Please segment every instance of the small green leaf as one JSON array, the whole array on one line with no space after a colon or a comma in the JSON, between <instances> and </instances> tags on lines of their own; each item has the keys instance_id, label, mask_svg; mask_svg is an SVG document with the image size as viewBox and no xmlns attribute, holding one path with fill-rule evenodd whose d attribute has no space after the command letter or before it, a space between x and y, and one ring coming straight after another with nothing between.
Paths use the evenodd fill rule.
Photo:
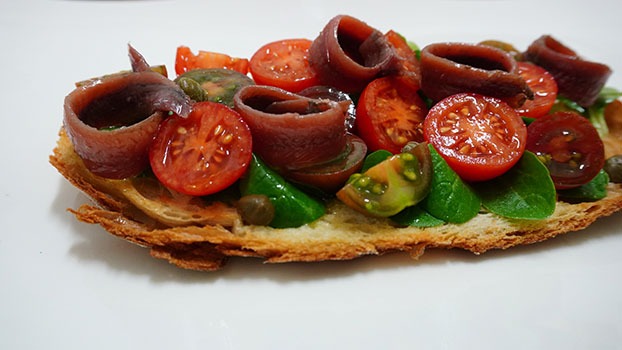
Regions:
<instances>
[{"instance_id":1,"label":"small green leaf","mask_svg":"<svg viewBox=\"0 0 622 350\"><path fill-rule=\"evenodd\" d=\"M442 220L435 217L417 205L406 208L399 213L390 218L396 223L403 226L426 227L431 227L443 225L445 222Z\"/></svg>"},{"instance_id":2,"label":"small green leaf","mask_svg":"<svg viewBox=\"0 0 622 350\"><path fill-rule=\"evenodd\" d=\"M266 165L257 157L254 154L251 163L247 172L240 182L240 187L242 195L258 194L266 195L271 201L275 208L275 216L270 226L277 228L298 227L311 222L324 215L325 211L324 203L306 194L293 185L289 183L281 176Z\"/></svg>"},{"instance_id":3,"label":"small green leaf","mask_svg":"<svg viewBox=\"0 0 622 350\"><path fill-rule=\"evenodd\" d=\"M600 136L604 136L608 134L608 125L605 118L605 109L607 105L622 96L621 92L613 88L609 87L604 87L599 94L596 100L593 105L588 108L586 115L597 130Z\"/></svg>"},{"instance_id":4,"label":"small green leaf","mask_svg":"<svg viewBox=\"0 0 622 350\"><path fill-rule=\"evenodd\" d=\"M607 186L609 182L609 176L603 169L589 182L579 187L575 188L558 191L559 197L563 200L571 202L596 201L602 199L607 196Z\"/></svg>"},{"instance_id":5,"label":"small green leaf","mask_svg":"<svg viewBox=\"0 0 622 350\"><path fill-rule=\"evenodd\" d=\"M480 200L472 188L463 181L449 166L431 145L429 145L433 167L433 174L431 187L429 195L421 202L422 208L435 217L447 222L456 223L462 223L467 221L476 216L480 210L481 204Z\"/></svg>"},{"instance_id":6,"label":"small green leaf","mask_svg":"<svg viewBox=\"0 0 622 350\"><path fill-rule=\"evenodd\" d=\"M369 154L365 159L361 168L360 173L364 173L366 171L370 168L378 164L387 159L393 155L390 151L384 150L378 150Z\"/></svg>"},{"instance_id":7,"label":"small green leaf","mask_svg":"<svg viewBox=\"0 0 622 350\"><path fill-rule=\"evenodd\" d=\"M504 217L516 219L530 219L534 220L545 219L554 213L556 202L556 192L547 168L538 159L536 155L526 151L517 164L506 173L492 180L476 184L475 189L481 199L484 207L491 212Z\"/></svg>"}]
</instances>

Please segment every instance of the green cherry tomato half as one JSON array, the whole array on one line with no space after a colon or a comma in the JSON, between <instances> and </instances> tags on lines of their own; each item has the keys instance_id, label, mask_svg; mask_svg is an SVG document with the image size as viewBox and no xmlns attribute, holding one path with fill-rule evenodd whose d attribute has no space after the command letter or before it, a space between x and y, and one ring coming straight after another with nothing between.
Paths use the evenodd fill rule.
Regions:
<instances>
[{"instance_id":1,"label":"green cherry tomato half","mask_svg":"<svg viewBox=\"0 0 622 350\"><path fill-rule=\"evenodd\" d=\"M387 217L397 214L405 208L416 204L424 198L429 192L432 176L432 167L430 153L426 143L422 143L406 152L394 155L363 172L352 175L345 186L337 193L337 197L348 206L368 216Z\"/></svg>"}]
</instances>

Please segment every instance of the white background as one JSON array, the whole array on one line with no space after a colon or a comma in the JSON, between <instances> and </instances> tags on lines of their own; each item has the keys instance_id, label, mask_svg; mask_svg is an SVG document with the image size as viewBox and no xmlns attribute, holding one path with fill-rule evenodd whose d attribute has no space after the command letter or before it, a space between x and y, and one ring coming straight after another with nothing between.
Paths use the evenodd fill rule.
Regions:
<instances>
[{"instance_id":1,"label":"white background","mask_svg":"<svg viewBox=\"0 0 622 350\"><path fill-rule=\"evenodd\" d=\"M521 50L543 33L551 34L589 59L605 62L615 71L608 84L622 89L622 49L620 45L622 2L618 1L372 1L193 1L154 1L0 0L1 137L0 147L0 349L358 349L622 349L622 214L606 217L584 232L570 234L541 244L476 256L462 251L429 251L417 262L402 254L364 258L353 261L309 264L266 265L255 259L233 260L223 271L212 273L185 271L150 257L148 251L111 236L97 226L78 223L65 209L88 201L47 163L62 120L62 102L75 81L128 68L127 43L131 43L153 64L167 64L171 73L177 45L247 57L266 42L291 37L314 38L330 18L338 14L352 14L384 32L393 28L421 46L438 41L477 41L493 38L512 42Z\"/></svg>"}]
</instances>

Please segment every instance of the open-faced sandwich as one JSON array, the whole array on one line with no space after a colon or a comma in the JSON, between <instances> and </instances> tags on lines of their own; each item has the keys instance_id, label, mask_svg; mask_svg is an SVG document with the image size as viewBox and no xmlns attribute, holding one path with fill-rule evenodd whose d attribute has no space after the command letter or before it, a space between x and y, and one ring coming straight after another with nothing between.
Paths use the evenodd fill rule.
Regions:
<instances>
[{"instance_id":1,"label":"open-faced sandwich","mask_svg":"<svg viewBox=\"0 0 622 350\"><path fill-rule=\"evenodd\" d=\"M622 205L622 111L621 94L605 85L612 71L604 64L588 61L550 35L539 37L523 52L500 40L476 43L434 43L420 49L392 30L384 33L351 16L341 15L330 20L315 39L285 39L264 45L249 60L207 51L192 52L182 45L177 50L174 80L169 79L164 66L150 66L134 48L128 48L132 69L79 82L65 99L63 127L50 161L65 178L95 201L70 210L81 221L98 224L110 233L150 249L152 255L187 269L214 270L221 268L229 257L258 257L270 262L341 260L402 250L417 258L427 248L461 248L477 253L542 241L567 232L583 229L599 218L619 211Z\"/></svg>"}]
</instances>

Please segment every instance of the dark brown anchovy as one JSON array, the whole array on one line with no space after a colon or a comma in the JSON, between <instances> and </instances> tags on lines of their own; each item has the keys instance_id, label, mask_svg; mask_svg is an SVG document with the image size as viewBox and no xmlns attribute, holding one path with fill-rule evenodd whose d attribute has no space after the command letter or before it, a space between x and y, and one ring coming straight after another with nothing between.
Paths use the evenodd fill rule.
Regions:
<instances>
[{"instance_id":1,"label":"dark brown anchovy","mask_svg":"<svg viewBox=\"0 0 622 350\"><path fill-rule=\"evenodd\" d=\"M348 93L360 92L372 80L384 72L396 68L398 58L392 46L381 32L353 17L345 15L341 15L332 18L313 42L309 50L310 54L310 63L317 72L320 80L323 85L331 86Z\"/></svg>"},{"instance_id":2,"label":"dark brown anchovy","mask_svg":"<svg viewBox=\"0 0 622 350\"><path fill-rule=\"evenodd\" d=\"M132 45L128 44L128 52L132 69L134 72L149 71L150 67L143 55L138 52Z\"/></svg>"},{"instance_id":3,"label":"dark brown anchovy","mask_svg":"<svg viewBox=\"0 0 622 350\"><path fill-rule=\"evenodd\" d=\"M275 87L256 85L252 85L241 88L234 98L235 110L239 113L249 126L253 137L253 148L259 157L277 170L286 169L290 170L299 169L331 160L340 155L346 147L346 132L345 121L348 104L342 104L334 101L313 99L291 93Z\"/></svg>"},{"instance_id":4,"label":"dark brown anchovy","mask_svg":"<svg viewBox=\"0 0 622 350\"><path fill-rule=\"evenodd\" d=\"M583 107L588 107L593 104L612 73L611 69L607 66L603 64L582 59L575 52L558 41L550 35L543 35L532 43L524 54L525 59L529 60L537 65L542 67L552 74L557 83L560 95L568 98L576 102Z\"/></svg>"},{"instance_id":5,"label":"dark brown anchovy","mask_svg":"<svg viewBox=\"0 0 622 350\"><path fill-rule=\"evenodd\" d=\"M515 59L507 53L499 49L490 46L462 43L436 43L426 46L421 52L421 88L425 95L435 101L439 101L446 97L459 93L470 92L498 98L505 101L514 108L521 106L526 99L533 99L533 93L525 81L519 74Z\"/></svg>"},{"instance_id":6,"label":"dark brown anchovy","mask_svg":"<svg viewBox=\"0 0 622 350\"><path fill-rule=\"evenodd\" d=\"M190 100L176 84L159 73L144 71L111 75L77 88L65 98L64 109L64 127L78 155L83 159L86 166L93 174L109 178L124 178L137 175L148 165L148 149L160 123L169 111L188 116L191 110Z\"/></svg>"}]
</instances>

